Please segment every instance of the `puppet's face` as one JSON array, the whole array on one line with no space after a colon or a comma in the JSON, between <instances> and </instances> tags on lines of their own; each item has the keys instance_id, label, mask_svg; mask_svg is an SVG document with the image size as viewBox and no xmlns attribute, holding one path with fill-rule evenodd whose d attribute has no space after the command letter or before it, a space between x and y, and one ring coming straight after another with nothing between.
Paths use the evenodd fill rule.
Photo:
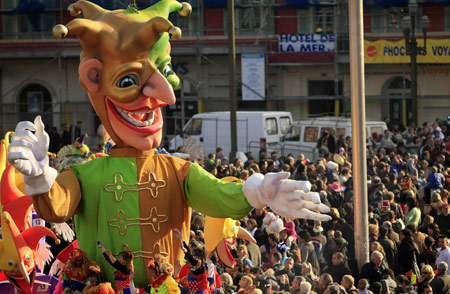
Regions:
<instances>
[{"instance_id":1,"label":"puppet's face","mask_svg":"<svg viewBox=\"0 0 450 294\"><path fill-rule=\"evenodd\" d=\"M165 17L157 16L160 6L153 9L131 13L127 11L109 11L87 1L79 1L69 6L72 15L83 13L85 19L77 18L68 23L66 27L58 24L54 29L54 35L60 38L70 33L79 37L82 48L81 61L79 67L80 84L85 89L96 112L113 141L120 147L129 146L142 150L146 150L157 147L161 141L161 130L163 126L163 119L160 107L176 103L172 85L176 86L178 81L170 66L170 51L169 36L178 40L181 36L181 30L173 26ZM190 10L188 4L182 4L175 1L170 1L166 3L166 12L183 9L184 6L187 14Z\"/></svg>"},{"instance_id":2,"label":"puppet's face","mask_svg":"<svg viewBox=\"0 0 450 294\"><path fill-rule=\"evenodd\" d=\"M112 138L118 146L131 146L141 150L147 150L159 146L161 139L161 132L163 125L163 119L161 111L161 107L175 103L175 96L172 88L165 77L151 65L147 58L137 61L132 61L119 64L120 60L101 65L102 73L100 80L101 86L97 92L91 91L89 96L93 106ZM80 76L85 73L84 67L92 63L92 59L80 63Z\"/></svg>"},{"instance_id":3,"label":"puppet's face","mask_svg":"<svg viewBox=\"0 0 450 294\"><path fill-rule=\"evenodd\" d=\"M31 293L36 272L35 271L35 264L33 256L33 253L29 247L22 247L17 252L17 258L12 257L7 260L7 265L3 267L5 275L10 283L15 287L25 293Z\"/></svg>"}]
</instances>

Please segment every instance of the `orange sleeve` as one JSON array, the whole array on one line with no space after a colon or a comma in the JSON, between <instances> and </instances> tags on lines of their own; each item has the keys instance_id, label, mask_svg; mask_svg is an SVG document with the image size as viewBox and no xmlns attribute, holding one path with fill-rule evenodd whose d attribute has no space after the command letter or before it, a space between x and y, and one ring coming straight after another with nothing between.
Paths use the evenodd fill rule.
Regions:
<instances>
[{"instance_id":1,"label":"orange sleeve","mask_svg":"<svg viewBox=\"0 0 450 294\"><path fill-rule=\"evenodd\" d=\"M58 223L64 222L72 217L76 213L80 212L79 206L81 198L81 192L78 180L74 172L70 169L67 169L59 174L51 188L48 192L32 196L34 208L40 217L47 221Z\"/></svg>"}]
</instances>

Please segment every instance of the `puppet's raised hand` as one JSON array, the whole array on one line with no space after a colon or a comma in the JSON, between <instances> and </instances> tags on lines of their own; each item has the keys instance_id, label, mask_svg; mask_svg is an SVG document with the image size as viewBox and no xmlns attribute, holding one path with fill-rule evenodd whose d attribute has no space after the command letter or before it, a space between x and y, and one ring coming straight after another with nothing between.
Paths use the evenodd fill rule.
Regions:
<instances>
[{"instance_id":1,"label":"puppet's raised hand","mask_svg":"<svg viewBox=\"0 0 450 294\"><path fill-rule=\"evenodd\" d=\"M47 192L55 180L57 173L55 169L49 167L49 159L47 155L49 144L49 137L44 129L44 125L40 116L36 116L34 123L27 121L19 122L11 139L11 142L8 148L9 153L8 158L8 162L12 165L24 175L26 193L30 196Z\"/></svg>"},{"instance_id":2,"label":"puppet's raised hand","mask_svg":"<svg viewBox=\"0 0 450 294\"><path fill-rule=\"evenodd\" d=\"M309 219L323 221L331 220L331 216L320 214L319 211L325 213L330 211L329 207L321 203L319 194L315 192L310 192L311 184L308 182L298 181L287 179L290 173L284 172L277 173L269 173L265 175L255 173L246 181L243 188L243 192L251 206L257 208L261 208L268 206L276 213L282 216L290 218L296 218Z\"/></svg>"}]
</instances>

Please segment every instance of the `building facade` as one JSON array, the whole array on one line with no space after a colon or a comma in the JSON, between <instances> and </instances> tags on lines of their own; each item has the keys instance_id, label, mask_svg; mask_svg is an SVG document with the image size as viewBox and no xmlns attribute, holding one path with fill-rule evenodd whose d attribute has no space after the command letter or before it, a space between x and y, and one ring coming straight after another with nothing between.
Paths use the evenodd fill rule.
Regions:
<instances>
[{"instance_id":1,"label":"building facade","mask_svg":"<svg viewBox=\"0 0 450 294\"><path fill-rule=\"evenodd\" d=\"M235 16L236 36L236 75L238 110L287 110L292 112L294 120L319 115L348 115L350 110L347 0L236 0ZM82 120L82 129L94 138L99 122L83 89L79 86L77 68L81 50L77 39L55 40L51 34L52 27L59 23L67 23L71 18L66 10L70 2L43 0L2 0L0 39L0 134L13 129L19 120L30 119L41 113L47 126L73 125ZM183 30L183 39L172 42L172 66L183 82L177 91L177 104L166 108L166 134L173 135L194 113L229 109L229 93L226 0L190 0L194 12L186 19L174 13L169 19ZM367 120L380 120L387 116L397 123L405 125L410 121L412 113L411 98L411 68L409 58L404 51L404 37L401 24L402 18L408 14L408 1L369 0L364 2L366 109ZM418 89L417 110L419 124L439 118L446 119L450 112L450 7L443 1L419 1L418 16L427 15L431 23L427 31L427 58L419 57L417 80ZM99 0L95 2L107 9L125 8L129 4L114 0ZM141 9L156 1L137 1ZM422 43L423 32L417 36L420 47Z\"/></svg>"}]
</instances>

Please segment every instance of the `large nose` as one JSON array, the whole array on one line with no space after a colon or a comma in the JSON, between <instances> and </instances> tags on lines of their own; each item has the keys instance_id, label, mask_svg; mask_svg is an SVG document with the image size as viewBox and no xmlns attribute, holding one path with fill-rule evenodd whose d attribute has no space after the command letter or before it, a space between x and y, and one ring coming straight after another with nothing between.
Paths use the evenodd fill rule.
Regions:
<instances>
[{"instance_id":1,"label":"large nose","mask_svg":"<svg viewBox=\"0 0 450 294\"><path fill-rule=\"evenodd\" d=\"M145 84L142 92L146 97L153 98L158 100L169 105L174 104L176 99L174 92L171 86L166 79L162 75L159 71L155 71L150 77Z\"/></svg>"}]
</instances>

